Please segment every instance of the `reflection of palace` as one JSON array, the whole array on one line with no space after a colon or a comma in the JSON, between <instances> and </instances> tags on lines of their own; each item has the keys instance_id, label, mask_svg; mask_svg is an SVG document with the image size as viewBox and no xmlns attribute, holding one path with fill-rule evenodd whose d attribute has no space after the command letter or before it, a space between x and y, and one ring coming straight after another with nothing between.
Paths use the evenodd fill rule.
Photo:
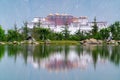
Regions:
<instances>
[{"instance_id":1,"label":"reflection of palace","mask_svg":"<svg viewBox=\"0 0 120 80\"><path fill-rule=\"evenodd\" d=\"M49 61L45 63L45 67L50 70L59 70L57 71L62 70L66 70L76 68L80 68L85 69L86 68L88 63L89 63L90 59L89 61L90 58L89 57L85 59L86 56L79 57L78 55L74 53L70 53L69 55L68 53L67 59L64 58L66 57L60 54L55 54L55 57L50 59Z\"/></svg>"},{"instance_id":2,"label":"reflection of palace","mask_svg":"<svg viewBox=\"0 0 120 80\"><path fill-rule=\"evenodd\" d=\"M78 69L78 68L83 70L87 68L89 66L94 63L93 59L91 54L87 53L85 50L82 52L83 54L78 55L78 53L76 53L74 49L72 50L71 48L71 51L66 55L64 51L60 53L61 52L54 53L50 55L46 58L45 58L38 60L33 60L33 58L29 56L29 57L28 61L33 64L34 69L35 68L40 68L38 67L43 68L44 68L50 71L64 71L74 69ZM105 63L105 60L100 58L99 56L98 61L100 63Z\"/></svg>"},{"instance_id":3,"label":"reflection of palace","mask_svg":"<svg viewBox=\"0 0 120 80\"><path fill-rule=\"evenodd\" d=\"M97 46L93 45L83 46L78 45L74 46L66 45L1 45L0 48L0 60L2 60L5 56L6 54L9 57L14 57L15 63L18 59L17 58L24 60L24 63L27 64L29 63L33 65L35 69L36 68L45 69L53 71L62 71L76 69L87 69L92 66L95 70L97 67L97 65L103 65L103 66L108 62L113 65L114 63L114 66L119 66L120 62L120 46L106 45Z\"/></svg>"}]
</instances>

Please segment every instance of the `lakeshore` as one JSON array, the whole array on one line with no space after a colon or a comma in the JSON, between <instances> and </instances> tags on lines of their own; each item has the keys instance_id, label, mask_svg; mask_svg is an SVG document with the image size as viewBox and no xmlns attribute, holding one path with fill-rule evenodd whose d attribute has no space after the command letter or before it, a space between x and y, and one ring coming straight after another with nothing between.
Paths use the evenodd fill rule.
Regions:
<instances>
[{"instance_id":1,"label":"lakeshore","mask_svg":"<svg viewBox=\"0 0 120 80\"><path fill-rule=\"evenodd\" d=\"M91 38L92 39L88 39L80 41L64 40L56 40L50 41L52 40L38 41L30 41L32 40L19 41L5 42L0 42L0 44L4 45L7 44L37 44L35 45L42 44L55 44L62 45L66 44L71 45L97 45L102 44L100 45L104 44L108 44L119 45L120 43L120 41L116 40L106 41L102 40L98 40Z\"/></svg>"},{"instance_id":2,"label":"lakeshore","mask_svg":"<svg viewBox=\"0 0 120 80\"><path fill-rule=\"evenodd\" d=\"M0 44L4 45L7 44L37 44L35 45L40 44L62 44L60 45L65 44L76 44L76 45L81 43L78 41L71 41L65 40L67 41L63 40L65 41L48 41L50 42L46 41L29 41L25 40L27 41L20 41L6 42L0 42Z\"/></svg>"}]
</instances>

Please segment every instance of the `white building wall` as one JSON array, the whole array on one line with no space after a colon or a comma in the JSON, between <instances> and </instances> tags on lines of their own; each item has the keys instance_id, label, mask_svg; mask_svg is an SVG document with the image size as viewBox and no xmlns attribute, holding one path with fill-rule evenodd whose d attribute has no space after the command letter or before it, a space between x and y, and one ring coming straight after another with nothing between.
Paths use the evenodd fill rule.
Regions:
<instances>
[{"instance_id":1,"label":"white building wall","mask_svg":"<svg viewBox=\"0 0 120 80\"><path fill-rule=\"evenodd\" d=\"M70 31L70 34L74 34L76 31L80 29L82 31L86 32L92 30L92 27L90 27L94 25L93 24L92 22L88 22L88 19L87 18L83 19L79 18L78 21L71 23L72 24L68 26L68 30ZM28 25L29 28L33 28L35 24L33 23L39 23L37 22L41 21L41 26L44 28L48 28L55 32L61 32L64 28L63 29L64 25L58 26L53 25L54 23L53 22L49 22L44 19L46 18L41 18L37 17L33 19L32 22L31 21ZM105 22L104 25L101 21L101 23L98 23L98 26L99 30L106 27L106 26Z\"/></svg>"}]
</instances>

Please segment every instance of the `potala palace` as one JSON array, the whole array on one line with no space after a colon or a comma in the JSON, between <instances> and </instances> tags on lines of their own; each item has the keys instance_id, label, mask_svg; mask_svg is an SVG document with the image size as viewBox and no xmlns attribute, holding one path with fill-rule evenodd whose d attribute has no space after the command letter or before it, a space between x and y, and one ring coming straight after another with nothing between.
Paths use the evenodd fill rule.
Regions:
<instances>
[{"instance_id":1,"label":"potala palace","mask_svg":"<svg viewBox=\"0 0 120 80\"><path fill-rule=\"evenodd\" d=\"M55 32L61 32L63 30L63 26L64 28L67 23L68 27L68 29L72 35L73 34L78 30L80 29L80 30L85 32L88 31L89 31L93 28L90 26L93 26L93 22L91 20L90 22L87 16L85 16L75 17L71 15L67 14L60 14L56 13L54 14L49 14L48 16L44 17L35 17L32 21L28 23L28 26L29 28L33 28L35 26L40 26L44 28L48 28ZM105 21L98 21L100 22L96 22L99 30L106 27L107 26L107 22Z\"/></svg>"}]
</instances>

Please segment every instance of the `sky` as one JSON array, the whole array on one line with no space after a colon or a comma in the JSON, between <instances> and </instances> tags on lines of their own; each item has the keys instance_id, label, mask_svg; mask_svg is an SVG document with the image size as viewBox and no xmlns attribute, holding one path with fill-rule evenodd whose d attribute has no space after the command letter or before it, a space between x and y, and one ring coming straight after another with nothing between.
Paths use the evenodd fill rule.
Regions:
<instances>
[{"instance_id":1,"label":"sky","mask_svg":"<svg viewBox=\"0 0 120 80\"><path fill-rule=\"evenodd\" d=\"M107 21L109 25L110 24L116 21L120 21L120 0L0 0L0 25L6 30L14 28L14 24L16 23L19 28L23 26L23 22L26 21L30 22L35 17L45 17L50 13L63 13L70 14L77 17L82 16L88 16L88 17L91 22L96 15L97 21Z\"/></svg>"}]
</instances>

